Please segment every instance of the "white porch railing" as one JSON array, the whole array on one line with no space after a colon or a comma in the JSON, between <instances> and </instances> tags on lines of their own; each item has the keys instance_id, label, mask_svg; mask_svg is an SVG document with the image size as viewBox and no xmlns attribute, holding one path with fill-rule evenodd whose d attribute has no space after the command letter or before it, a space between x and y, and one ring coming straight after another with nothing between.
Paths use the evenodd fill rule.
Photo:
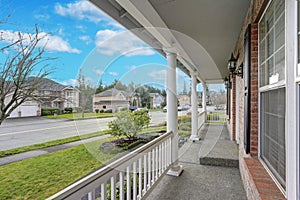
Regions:
<instances>
[{"instance_id":1,"label":"white porch railing","mask_svg":"<svg viewBox=\"0 0 300 200\"><path fill-rule=\"evenodd\" d=\"M109 199L113 200L118 199L122 200L126 198L127 200L134 199L132 200L141 199L146 196L158 181L167 171L170 167L172 162L171 159L171 145L173 133L169 132L164 134L148 143L105 166L76 182L52 196L47 199L50 200L54 199L87 200L99 199L104 200Z\"/></svg>"},{"instance_id":2,"label":"white porch railing","mask_svg":"<svg viewBox=\"0 0 300 200\"><path fill-rule=\"evenodd\" d=\"M208 112L207 115L207 123L212 124L225 124L226 122L226 115L224 111L211 111L213 112Z\"/></svg>"},{"instance_id":3,"label":"white porch railing","mask_svg":"<svg viewBox=\"0 0 300 200\"><path fill-rule=\"evenodd\" d=\"M198 128L199 130L206 121L206 111L203 111L199 113L198 118Z\"/></svg>"}]
</instances>

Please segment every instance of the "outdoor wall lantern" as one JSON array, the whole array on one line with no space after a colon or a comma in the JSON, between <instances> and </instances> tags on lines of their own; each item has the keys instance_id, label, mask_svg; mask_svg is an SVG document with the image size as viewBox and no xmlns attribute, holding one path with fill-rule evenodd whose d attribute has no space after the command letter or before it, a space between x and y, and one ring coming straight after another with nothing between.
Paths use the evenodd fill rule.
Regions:
<instances>
[{"instance_id":1,"label":"outdoor wall lantern","mask_svg":"<svg viewBox=\"0 0 300 200\"><path fill-rule=\"evenodd\" d=\"M243 76L243 68L241 64L241 66L237 68L236 65L237 67L237 59L234 58L233 54L232 52L231 57L228 61L228 69L232 75L233 74L234 74L242 78Z\"/></svg>"},{"instance_id":2,"label":"outdoor wall lantern","mask_svg":"<svg viewBox=\"0 0 300 200\"><path fill-rule=\"evenodd\" d=\"M231 87L231 85L229 77L225 77L224 79L225 85L226 88L230 89Z\"/></svg>"}]
</instances>

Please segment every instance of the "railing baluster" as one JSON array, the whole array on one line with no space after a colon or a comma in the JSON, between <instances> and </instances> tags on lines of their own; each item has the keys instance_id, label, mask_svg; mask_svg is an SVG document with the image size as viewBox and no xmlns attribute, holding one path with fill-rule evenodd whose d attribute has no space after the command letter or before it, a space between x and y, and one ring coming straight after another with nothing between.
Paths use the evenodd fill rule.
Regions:
<instances>
[{"instance_id":1,"label":"railing baluster","mask_svg":"<svg viewBox=\"0 0 300 200\"><path fill-rule=\"evenodd\" d=\"M93 199L94 194L93 196L94 193L93 192L89 192L88 195L88 200L93 200L94 198Z\"/></svg>"},{"instance_id":2,"label":"railing baluster","mask_svg":"<svg viewBox=\"0 0 300 200\"><path fill-rule=\"evenodd\" d=\"M158 175L161 176L162 172L162 144L159 144L158 148L159 156L159 168L158 173L159 171Z\"/></svg>"},{"instance_id":3,"label":"railing baluster","mask_svg":"<svg viewBox=\"0 0 300 200\"><path fill-rule=\"evenodd\" d=\"M120 186L119 193L119 198L120 200L124 200L124 175L123 171L120 171L119 174L119 180L120 178L119 182Z\"/></svg>"},{"instance_id":4,"label":"railing baluster","mask_svg":"<svg viewBox=\"0 0 300 200\"><path fill-rule=\"evenodd\" d=\"M110 182L111 186L111 200L115 200L116 198L116 189L115 178L113 175L111 178L111 184Z\"/></svg>"},{"instance_id":5,"label":"railing baluster","mask_svg":"<svg viewBox=\"0 0 300 200\"><path fill-rule=\"evenodd\" d=\"M139 184L138 189L138 195L140 200L142 196L142 158L139 158L139 164L138 169L139 175L138 173L139 181L138 186Z\"/></svg>"},{"instance_id":6,"label":"railing baluster","mask_svg":"<svg viewBox=\"0 0 300 200\"><path fill-rule=\"evenodd\" d=\"M147 153L145 153L144 156L144 176L143 174L144 181L143 192L144 194L147 190L147 179L148 175L147 170Z\"/></svg>"},{"instance_id":7,"label":"railing baluster","mask_svg":"<svg viewBox=\"0 0 300 200\"><path fill-rule=\"evenodd\" d=\"M151 156L151 151L149 151L148 154L148 188L150 188L151 184L151 159L152 161Z\"/></svg>"},{"instance_id":8,"label":"railing baluster","mask_svg":"<svg viewBox=\"0 0 300 200\"><path fill-rule=\"evenodd\" d=\"M152 174L151 185L154 184L155 176L155 149L153 149L152 152Z\"/></svg>"},{"instance_id":9,"label":"railing baluster","mask_svg":"<svg viewBox=\"0 0 300 200\"><path fill-rule=\"evenodd\" d=\"M158 176L158 165L159 161L158 156L158 146L156 146L155 149L155 180L157 180Z\"/></svg>"},{"instance_id":10,"label":"railing baluster","mask_svg":"<svg viewBox=\"0 0 300 200\"><path fill-rule=\"evenodd\" d=\"M172 161L172 153L171 149L172 145L172 140L173 139L169 138L169 153L168 151L169 155L169 158L168 165L170 165Z\"/></svg>"},{"instance_id":11,"label":"railing baluster","mask_svg":"<svg viewBox=\"0 0 300 200\"><path fill-rule=\"evenodd\" d=\"M126 180L127 188L126 192L127 196L127 200L131 200L131 187L130 182L131 184L130 171L130 166L128 166L126 172Z\"/></svg>"},{"instance_id":12,"label":"railing baluster","mask_svg":"<svg viewBox=\"0 0 300 200\"><path fill-rule=\"evenodd\" d=\"M102 183L101 186L101 200L106 200L106 191L107 193L106 183Z\"/></svg>"},{"instance_id":13,"label":"railing baluster","mask_svg":"<svg viewBox=\"0 0 300 200\"><path fill-rule=\"evenodd\" d=\"M137 176L136 162L133 162L133 200L136 200L137 194L137 178L136 174Z\"/></svg>"}]
</instances>

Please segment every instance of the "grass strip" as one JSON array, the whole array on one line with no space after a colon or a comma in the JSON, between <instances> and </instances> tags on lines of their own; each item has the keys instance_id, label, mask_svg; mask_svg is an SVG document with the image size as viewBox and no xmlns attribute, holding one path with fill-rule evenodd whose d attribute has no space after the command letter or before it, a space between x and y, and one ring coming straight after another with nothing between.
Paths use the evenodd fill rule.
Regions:
<instances>
[{"instance_id":1,"label":"grass strip","mask_svg":"<svg viewBox=\"0 0 300 200\"><path fill-rule=\"evenodd\" d=\"M43 143L36 144L28 146L12 149L1 151L0 152L0 158L12 155L29 151L34 150L36 150L48 147L55 146L68 143L77 141L90 138L99 136L112 133L108 130L103 130L105 131L101 131L93 133L83 135L79 136L75 136L67 138L61 139L56 140ZM166 131L166 127L164 126L156 126L154 127L149 127L143 130L142 130L141 134L150 133L157 133L159 132Z\"/></svg>"},{"instance_id":2,"label":"grass strip","mask_svg":"<svg viewBox=\"0 0 300 200\"><path fill-rule=\"evenodd\" d=\"M99 149L100 143L111 140L116 138L111 137L70 148L29 159L5 165L0 167L0 199L36 199L34 200L44 199L52 195L101 166L119 154L106 154Z\"/></svg>"},{"instance_id":3,"label":"grass strip","mask_svg":"<svg viewBox=\"0 0 300 200\"><path fill-rule=\"evenodd\" d=\"M115 115L112 113L84 113L84 118L82 118L82 113L67 113L69 114L65 114L57 115L57 118L54 118L54 115L43 116L44 118L51 119L62 119L77 120L84 119L101 118L105 118L112 117Z\"/></svg>"},{"instance_id":4,"label":"grass strip","mask_svg":"<svg viewBox=\"0 0 300 200\"><path fill-rule=\"evenodd\" d=\"M12 149L1 151L0 152L0 158L12 155L29 151L34 150L40 149L48 147L55 146L63 144L77 141L103 135L108 134L111 132L107 130L103 131L92 133L79 136L75 136L67 138L55 140L43 143L36 144L28 146Z\"/></svg>"}]
</instances>

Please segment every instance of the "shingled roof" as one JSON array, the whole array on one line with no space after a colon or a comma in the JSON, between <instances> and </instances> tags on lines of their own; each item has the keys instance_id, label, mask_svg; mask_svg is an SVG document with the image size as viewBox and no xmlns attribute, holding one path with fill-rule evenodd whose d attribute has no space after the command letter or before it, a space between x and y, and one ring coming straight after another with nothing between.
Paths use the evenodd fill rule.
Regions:
<instances>
[{"instance_id":1,"label":"shingled roof","mask_svg":"<svg viewBox=\"0 0 300 200\"><path fill-rule=\"evenodd\" d=\"M115 95L119 93L121 93L125 96L127 97L131 95L127 92L123 90L120 90L113 88L106 90L102 92L95 94L95 96L102 97L114 96Z\"/></svg>"}]
</instances>

